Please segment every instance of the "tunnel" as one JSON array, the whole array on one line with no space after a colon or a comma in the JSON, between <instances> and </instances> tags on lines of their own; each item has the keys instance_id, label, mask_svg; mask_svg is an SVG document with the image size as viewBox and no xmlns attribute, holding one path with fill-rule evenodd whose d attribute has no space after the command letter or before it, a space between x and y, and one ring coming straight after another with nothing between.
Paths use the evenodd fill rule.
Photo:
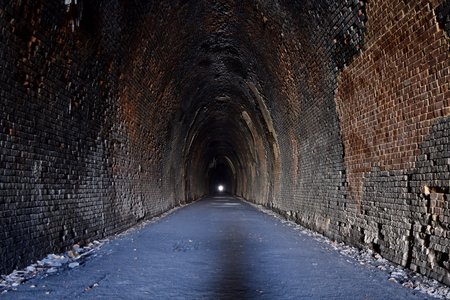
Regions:
<instances>
[{"instance_id":1,"label":"tunnel","mask_svg":"<svg viewBox=\"0 0 450 300\"><path fill-rule=\"evenodd\" d=\"M235 196L235 187L236 185L235 174L233 171L232 166L229 165L227 160L219 162L218 164L214 159L212 163L208 168L207 173L209 190L209 194L211 195L223 193L227 193ZM227 159L227 157L223 158Z\"/></svg>"},{"instance_id":2,"label":"tunnel","mask_svg":"<svg viewBox=\"0 0 450 300\"><path fill-rule=\"evenodd\" d=\"M74 245L112 236L171 209L206 197L226 195L263 206L333 240L370 250L395 263L449 285L450 187L450 131L449 0L361 0L247 1L223 0L175 1L115 0L25 0L0 2L0 156L0 275L22 268L50 253L64 252Z\"/></svg>"}]
</instances>

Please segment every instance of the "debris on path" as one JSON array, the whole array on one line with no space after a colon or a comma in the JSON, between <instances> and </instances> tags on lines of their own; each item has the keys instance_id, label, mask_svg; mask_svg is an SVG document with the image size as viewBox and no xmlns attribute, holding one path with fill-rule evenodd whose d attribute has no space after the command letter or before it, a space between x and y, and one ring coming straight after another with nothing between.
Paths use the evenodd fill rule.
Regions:
<instances>
[{"instance_id":1,"label":"debris on path","mask_svg":"<svg viewBox=\"0 0 450 300\"><path fill-rule=\"evenodd\" d=\"M84 260L98 250L107 240L98 241L96 240L82 247L78 244L73 245L71 250L61 254L51 254L22 270L14 270L10 275L2 275L0 279L0 293L3 294L9 290L17 287L22 283L38 276L47 276L50 274L55 273L66 268L74 268L85 262Z\"/></svg>"},{"instance_id":2,"label":"debris on path","mask_svg":"<svg viewBox=\"0 0 450 300\"><path fill-rule=\"evenodd\" d=\"M265 207L264 206L245 201L259 210L278 219L284 224L293 228L303 234L314 238L315 240L326 244L342 255L353 259L361 265L366 265L377 269L387 274L387 280L391 282L399 284L403 286L439 299L450 299L450 287L430 278L391 262L384 258L379 254L370 249L359 249L355 247L344 244L343 242L339 243L328 238L321 234L304 227Z\"/></svg>"},{"instance_id":3,"label":"debris on path","mask_svg":"<svg viewBox=\"0 0 450 300\"><path fill-rule=\"evenodd\" d=\"M128 234L133 231L138 230L163 218L177 210L185 206L186 205L180 205L158 216L151 218L136 225L112 237L100 240L100 241L95 240L83 246L75 243L70 250L60 254L49 254L44 258L29 266L21 270L14 270L10 275L0 275L0 295L16 288L21 284L33 278L40 276L44 277L57 272L68 268L73 269L78 267L83 264L86 258L94 254L107 242L111 240Z\"/></svg>"}]
</instances>

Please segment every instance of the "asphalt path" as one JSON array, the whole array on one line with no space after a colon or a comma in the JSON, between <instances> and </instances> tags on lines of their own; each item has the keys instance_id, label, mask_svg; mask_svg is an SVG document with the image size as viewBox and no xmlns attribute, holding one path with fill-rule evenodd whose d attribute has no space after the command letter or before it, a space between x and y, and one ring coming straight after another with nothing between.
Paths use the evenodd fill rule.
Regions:
<instances>
[{"instance_id":1,"label":"asphalt path","mask_svg":"<svg viewBox=\"0 0 450 300\"><path fill-rule=\"evenodd\" d=\"M424 295L388 281L386 274L374 268L363 266L334 250L330 246L292 228L273 216L265 214L248 204L232 197L213 197L198 201L179 209L154 223L111 240L77 268L65 269L44 278L36 278L1 296L6 299L207 299L429 299Z\"/></svg>"}]
</instances>

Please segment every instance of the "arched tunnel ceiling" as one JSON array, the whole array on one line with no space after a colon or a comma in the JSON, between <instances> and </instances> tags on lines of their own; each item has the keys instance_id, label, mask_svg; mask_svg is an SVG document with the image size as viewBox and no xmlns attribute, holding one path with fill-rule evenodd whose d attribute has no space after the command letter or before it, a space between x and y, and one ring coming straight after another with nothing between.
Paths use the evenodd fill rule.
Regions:
<instances>
[{"instance_id":1,"label":"arched tunnel ceiling","mask_svg":"<svg viewBox=\"0 0 450 300\"><path fill-rule=\"evenodd\" d=\"M143 126L156 133L157 144L166 145L167 139L171 139L169 164L165 173L176 181L188 177L187 164L194 152L206 160L219 153L233 160L233 164L241 166L240 178L245 177L254 178L258 173L261 194L253 197L266 199L268 195L279 189L280 153L274 121L283 115L295 119L299 107L287 100L286 94L296 90L296 83L284 80L287 74L290 79L295 69L289 56L295 55L302 60L303 51L308 52L310 48L302 49L301 39L314 40L302 31L307 28L322 25L316 18L315 12L328 12L330 6L324 2L319 5L300 4L288 1L272 2L258 1L243 3L236 1L208 1L159 3L138 1L132 4L120 1L115 2L118 18L111 23L107 16L103 16L95 22L91 21L95 12L101 12L106 3L99 1L82 6L85 19L81 18L80 29L86 33L93 24L112 25L124 32L129 32L128 39L120 42L126 47L121 58L122 67L118 70L121 82L119 88L124 110L134 110L137 102L141 107L136 113L147 111L154 116L152 123L136 123L131 119L134 131ZM200 130L213 135L221 149L207 151L201 140L208 135L199 135ZM91 42L98 43L97 47L117 47L114 35L103 40ZM185 185L179 193L186 193L186 199L196 199L205 192L200 190L189 196ZM197 162L204 167L209 162ZM135 93L140 99L130 98ZM205 181L199 176L196 182ZM249 196L238 189L239 194ZM304 18L298 16L300 11ZM203 130L209 127L214 130Z\"/></svg>"},{"instance_id":2,"label":"arched tunnel ceiling","mask_svg":"<svg viewBox=\"0 0 450 300\"><path fill-rule=\"evenodd\" d=\"M441 237L445 220L441 212L450 189L448 180L449 84L448 36L449 0L357 0L276 0L272 1L204 0L195 1L101 0L70 0L64 1L24 0L1 2L0 7L1 36L0 103L0 133L1 167L9 181L0 190L8 199L0 212L7 216L6 229L0 232L0 269L12 270L16 266L79 241L114 234L143 219L160 213L183 202L196 200L213 190L212 185L224 181L236 195L274 209L304 225L336 239L371 248L396 262L442 280L448 273L447 239ZM22 221L31 206L40 212L38 219ZM39 252L29 254L25 249L40 246ZM442 243L429 243L433 239Z\"/></svg>"},{"instance_id":3,"label":"arched tunnel ceiling","mask_svg":"<svg viewBox=\"0 0 450 300\"><path fill-rule=\"evenodd\" d=\"M338 67L351 57L362 38L361 3L338 4L327 1L253 1L247 2L218 0L214 1L185 1L166 3L139 3L138 17L132 27L143 28L133 34L128 65L136 65L149 70L143 74L156 74L156 83L142 83L151 87L157 86L155 98L171 112L156 119L167 121L159 126L163 132L167 129L172 140L169 176L184 181L181 191L186 199L195 199L207 193L206 167L214 157L228 157L239 170L236 174L239 178L236 191L238 195L256 199L272 199L280 189L281 156L279 143L291 143L288 138L284 141L278 141L277 131L291 131L290 124L301 118L299 111L310 106L309 99L319 97L332 108L325 111L318 106L312 108L315 114L321 114L320 119L336 118L332 98L334 66ZM345 27L336 30L335 25L349 17L353 18L351 45L344 47L349 54L340 58L332 44L337 32L344 31ZM315 76L321 72L327 74L327 81ZM249 186L254 186L253 192L240 189Z\"/></svg>"},{"instance_id":4,"label":"arched tunnel ceiling","mask_svg":"<svg viewBox=\"0 0 450 300\"><path fill-rule=\"evenodd\" d=\"M189 177L189 173L207 174L205 169L215 157L228 157L234 165L240 166L242 172L238 173L240 177L252 177L251 172L260 172L256 168L263 164L277 160L273 156L274 131L266 101L259 91L262 87L261 82L270 89L270 84L275 83L275 79L268 68L264 55L266 47L261 45L274 41L269 40L266 32L267 20L258 13L259 6L257 2L245 4L232 1L185 3L188 12L195 8L195 14L186 14L191 18L185 22L194 22L198 24L194 31L189 33L189 39L177 41L177 48L182 51L183 56L174 74L180 94L180 109L177 115L178 122L172 129L173 135L180 135L183 157L190 165L184 164L185 172L184 177ZM188 184L199 185L206 181L204 177L198 176L197 182ZM269 176L269 169L263 167L264 176ZM203 192L199 191L190 198L200 197ZM262 35L258 39L251 35ZM199 166L191 166L194 162Z\"/></svg>"}]
</instances>

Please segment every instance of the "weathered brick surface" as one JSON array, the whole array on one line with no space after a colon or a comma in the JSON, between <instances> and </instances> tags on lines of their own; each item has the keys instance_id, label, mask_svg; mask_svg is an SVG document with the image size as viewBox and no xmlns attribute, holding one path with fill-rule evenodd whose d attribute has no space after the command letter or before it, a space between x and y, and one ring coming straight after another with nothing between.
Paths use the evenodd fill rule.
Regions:
<instances>
[{"instance_id":1,"label":"weathered brick surface","mask_svg":"<svg viewBox=\"0 0 450 300\"><path fill-rule=\"evenodd\" d=\"M271 6L262 6L261 16L271 16L260 32L250 28L253 41L265 40L264 45L256 46L270 74L275 74L264 91L277 134L277 142L280 154L279 171L279 181L269 181L275 188L273 198L267 200L267 205L295 219L302 224L341 240L352 231L359 231L350 225L348 219L355 218L355 205L348 199L346 170L343 159L344 151L341 139L340 126L334 96L337 83L336 76L341 69L345 67L361 49L364 39L365 2L335 2L331 5L316 5L312 2L294 3L286 1L281 7ZM274 36L267 40L268 35Z\"/></svg>"},{"instance_id":2,"label":"weathered brick surface","mask_svg":"<svg viewBox=\"0 0 450 300\"><path fill-rule=\"evenodd\" d=\"M438 22L440 29L446 31L447 35L449 35L450 37L450 1L448 0L444 0L435 10L436 18Z\"/></svg>"},{"instance_id":3,"label":"weathered brick surface","mask_svg":"<svg viewBox=\"0 0 450 300\"><path fill-rule=\"evenodd\" d=\"M128 10L116 1L84 3L81 23L77 25L78 6L66 7L62 1L14 1L0 5L0 19L2 31L0 38L0 120L1 124L0 141L0 273L25 265L49 252L60 251L71 244L110 235L122 230L142 219L160 213L175 204L175 198L164 195L163 166L165 131L172 110L154 102L170 103L169 88L160 75L149 74L148 69L155 70L160 62L149 64L146 58L134 53L133 42L141 38L136 34L123 34L138 20L130 18L140 7ZM162 48L155 52L155 58L166 50ZM156 87L151 87L147 81L152 81Z\"/></svg>"},{"instance_id":4,"label":"weathered brick surface","mask_svg":"<svg viewBox=\"0 0 450 300\"><path fill-rule=\"evenodd\" d=\"M438 30L433 15L433 5L422 2L420 11L400 3L396 8L394 2L390 2L385 4L394 7L398 16L393 16L395 23L386 12L390 8L382 5L373 8L369 6L368 41L364 52L340 77L337 99L341 120L344 144L346 149L346 161L350 186L356 201L360 201L364 173L370 171L372 167L378 167L384 170L413 167L418 153L420 143L427 134L433 119L449 114L448 109L450 96L449 91L448 43L442 30ZM381 24L386 24L386 30L378 28Z\"/></svg>"},{"instance_id":5,"label":"weathered brick surface","mask_svg":"<svg viewBox=\"0 0 450 300\"><path fill-rule=\"evenodd\" d=\"M444 30L443 22L436 18L436 12L441 11L446 4L439 1L418 1L413 4L400 1L379 1L367 5L367 30L364 51L339 75L336 99L341 125L350 198L357 208L355 224L361 229L363 241L389 259L450 284L448 261L448 250L446 204L449 187L449 138L450 90L449 41Z\"/></svg>"},{"instance_id":6,"label":"weathered brick surface","mask_svg":"<svg viewBox=\"0 0 450 300\"><path fill-rule=\"evenodd\" d=\"M182 202L195 200L209 192L214 178L224 178L232 192L249 200L269 206L302 224L336 239L371 248L391 260L448 283L449 257L449 147L450 81L448 36L449 0L387 1L239 1L235 0L195 1L83 1L67 6L61 1L30 1L0 4L0 156L0 272L10 271L52 251L59 251L73 243L113 234Z\"/></svg>"}]
</instances>

